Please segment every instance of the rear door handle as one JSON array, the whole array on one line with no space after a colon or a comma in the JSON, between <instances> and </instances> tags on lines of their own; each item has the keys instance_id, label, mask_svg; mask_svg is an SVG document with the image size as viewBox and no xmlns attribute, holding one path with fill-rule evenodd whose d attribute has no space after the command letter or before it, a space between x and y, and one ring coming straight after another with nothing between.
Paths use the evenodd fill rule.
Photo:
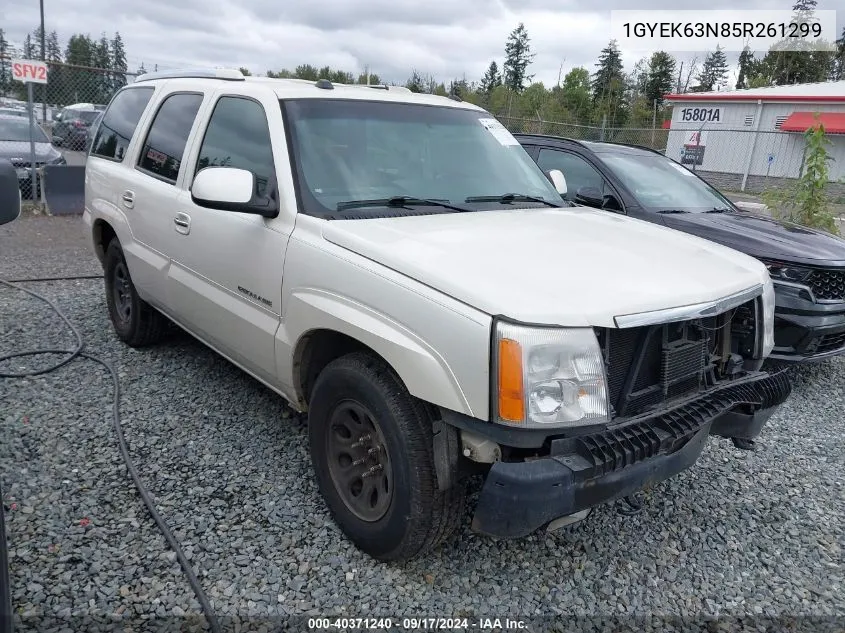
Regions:
<instances>
[{"instance_id":1,"label":"rear door handle","mask_svg":"<svg viewBox=\"0 0 845 633\"><path fill-rule=\"evenodd\" d=\"M130 208L130 209L134 207L134 192L128 190L123 192L122 196L122 200L125 207Z\"/></svg>"},{"instance_id":2,"label":"rear door handle","mask_svg":"<svg viewBox=\"0 0 845 633\"><path fill-rule=\"evenodd\" d=\"M176 231L180 233L185 235L189 234L190 230L190 226L191 218L187 213L181 212L174 217L174 223L176 226Z\"/></svg>"}]
</instances>

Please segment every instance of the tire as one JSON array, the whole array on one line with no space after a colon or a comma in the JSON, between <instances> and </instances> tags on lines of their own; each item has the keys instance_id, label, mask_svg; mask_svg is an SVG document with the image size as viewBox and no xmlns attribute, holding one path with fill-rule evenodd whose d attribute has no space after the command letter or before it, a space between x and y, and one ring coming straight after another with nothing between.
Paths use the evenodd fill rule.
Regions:
<instances>
[{"instance_id":1,"label":"tire","mask_svg":"<svg viewBox=\"0 0 845 633\"><path fill-rule=\"evenodd\" d=\"M104 280L107 306L111 322L119 339L132 347L143 347L151 345L162 339L168 327L168 319L140 298L132 282L122 249L118 241L114 239L109 243L104 260Z\"/></svg>"},{"instance_id":2,"label":"tire","mask_svg":"<svg viewBox=\"0 0 845 633\"><path fill-rule=\"evenodd\" d=\"M330 362L318 376L310 400L308 421L311 458L320 491L335 522L358 548L374 558L386 561L407 560L426 553L446 541L460 524L464 516L465 486L461 481L442 491L438 489L435 469L431 418L421 403L410 395L395 372L381 360L367 353L356 352ZM367 424L358 424L368 416L375 421L375 429L357 434L349 431L367 428ZM360 466L353 462L374 449L377 453ZM378 471L370 477L355 475L364 469ZM368 436L369 440L356 447L356 441ZM351 493L359 488L358 497Z\"/></svg>"}]
</instances>

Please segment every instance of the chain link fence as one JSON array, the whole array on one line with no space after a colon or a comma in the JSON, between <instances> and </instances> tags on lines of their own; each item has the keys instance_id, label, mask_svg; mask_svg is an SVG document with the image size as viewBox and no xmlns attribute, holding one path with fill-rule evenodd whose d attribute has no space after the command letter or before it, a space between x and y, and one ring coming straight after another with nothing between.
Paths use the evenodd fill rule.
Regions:
<instances>
[{"instance_id":1,"label":"chain link fence","mask_svg":"<svg viewBox=\"0 0 845 633\"><path fill-rule=\"evenodd\" d=\"M551 135L585 141L602 141L633 144L647 147L661 151L666 148L669 130L657 128L628 128L592 126L532 119L498 116L497 118L513 133Z\"/></svg>"},{"instance_id":2,"label":"chain link fence","mask_svg":"<svg viewBox=\"0 0 845 633\"><path fill-rule=\"evenodd\" d=\"M637 145L653 149L689 167L721 190L758 193L774 187L789 187L803 173L805 141L801 133L774 130L681 128L679 123L675 128L625 128L592 126L527 118L499 116L499 120L512 132L558 136L584 141L602 141ZM37 124L34 134L36 143L36 181L34 190L30 179L29 117L25 84L12 81L0 87L0 133L0 157L11 159L18 172L23 199L37 201L41 198L41 168L46 165L84 165L88 148L107 103L118 89L134 81L137 75L124 70L87 67L48 61L48 84L34 86L34 113ZM831 185L828 189L831 200L845 204L845 135L829 135Z\"/></svg>"},{"instance_id":3,"label":"chain link fence","mask_svg":"<svg viewBox=\"0 0 845 633\"><path fill-rule=\"evenodd\" d=\"M720 190L758 194L770 189L791 187L803 175L806 144L803 133L778 130L690 128L653 129L649 128L605 128L539 120L499 116L499 120L513 133L552 135L580 141L601 141L636 145L656 150L688 167ZM845 204L845 134L828 134L828 141L830 181L826 189L832 202Z\"/></svg>"},{"instance_id":4,"label":"chain link fence","mask_svg":"<svg viewBox=\"0 0 845 633\"><path fill-rule=\"evenodd\" d=\"M36 125L31 134L34 144L35 183L33 188L32 170L33 162L30 144L29 109L26 84L15 81L6 82L0 91L0 157L10 160L17 171L23 201L39 202L42 197L43 168L47 165L84 165L87 149L103 111L115 92L135 79L136 75L123 70L88 67L56 62L48 62L47 84L33 84L33 114Z\"/></svg>"}]
</instances>

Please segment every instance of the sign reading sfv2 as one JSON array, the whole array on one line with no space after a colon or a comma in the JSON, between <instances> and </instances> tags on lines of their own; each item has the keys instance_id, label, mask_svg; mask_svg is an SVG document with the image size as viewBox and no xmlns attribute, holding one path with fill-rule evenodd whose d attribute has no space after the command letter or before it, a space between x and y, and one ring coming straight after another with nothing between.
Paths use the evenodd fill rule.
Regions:
<instances>
[{"instance_id":1,"label":"sign reading sfv2","mask_svg":"<svg viewBox=\"0 0 845 633\"><path fill-rule=\"evenodd\" d=\"M23 82L28 82L46 84L47 80L48 71L46 63L37 60L17 59L13 59L11 64L13 79Z\"/></svg>"}]
</instances>

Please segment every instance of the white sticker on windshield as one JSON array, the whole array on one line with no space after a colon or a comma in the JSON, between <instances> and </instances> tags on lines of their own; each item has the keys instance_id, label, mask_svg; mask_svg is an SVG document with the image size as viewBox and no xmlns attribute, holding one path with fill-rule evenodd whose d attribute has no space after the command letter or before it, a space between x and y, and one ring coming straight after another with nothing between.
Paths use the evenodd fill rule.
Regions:
<instances>
[{"instance_id":1,"label":"white sticker on windshield","mask_svg":"<svg viewBox=\"0 0 845 633\"><path fill-rule=\"evenodd\" d=\"M478 120L494 137L502 146L519 145L519 143L511 133L497 120L493 118L482 118Z\"/></svg>"}]
</instances>

